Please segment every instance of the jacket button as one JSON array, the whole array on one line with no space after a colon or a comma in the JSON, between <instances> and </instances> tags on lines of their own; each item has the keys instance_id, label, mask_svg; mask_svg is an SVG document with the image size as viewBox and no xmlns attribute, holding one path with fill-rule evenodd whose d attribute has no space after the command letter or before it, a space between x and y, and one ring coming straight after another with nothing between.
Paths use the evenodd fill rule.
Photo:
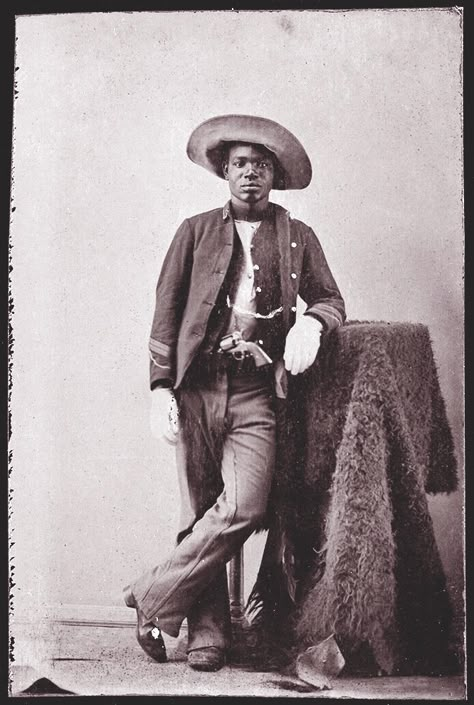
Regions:
<instances>
[{"instance_id":1,"label":"jacket button","mask_svg":"<svg viewBox=\"0 0 474 705\"><path fill-rule=\"evenodd\" d=\"M262 291L262 288L259 286L256 287L256 292L259 293Z\"/></svg>"},{"instance_id":2,"label":"jacket button","mask_svg":"<svg viewBox=\"0 0 474 705\"><path fill-rule=\"evenodd\" d=\"M296 248L297 247L297 243L293 241L291 244L292 249L293 248Z\"/></svg>"},{"instance_id":3,"label":"jacket button","mask_svg":"<svg viewBox=\"0 0 474 705\"><path fill-rule=\"evenodd\" d=\"M291 309L292 312L296 312L297 309L296 306L292 306Z\"/></svg>"},{"instance_id":4,"label":"jacket button","mask_svg":"<svg viewBox=\"0 0 474 705\"><path fill-rule=\"evenodd\" d=\"M257 271L260 269L259 265L257 264L256 263L253 267L254 270Z\"/></svg>"},{"instance_id":5,"label":"jacket button","mask_svg":"<svg viewBox=\"0 0 474 705\"><path fill-rule=\"evenodd\" d=\"M258 344L261 345L263 345L263 340L259 339L261 340L258 340Z\"/></svg>"},{"instance_id":6,"label":"jacket button","mask_svg":"<svg viewBox=\"0 0 474 705\"><path fill-rule=\"evenodd\" d=\"M291 277L292 279L296 279L297 278L297 274L293 272L292 274L291 272Z\"/></svg>"}]
</instances>

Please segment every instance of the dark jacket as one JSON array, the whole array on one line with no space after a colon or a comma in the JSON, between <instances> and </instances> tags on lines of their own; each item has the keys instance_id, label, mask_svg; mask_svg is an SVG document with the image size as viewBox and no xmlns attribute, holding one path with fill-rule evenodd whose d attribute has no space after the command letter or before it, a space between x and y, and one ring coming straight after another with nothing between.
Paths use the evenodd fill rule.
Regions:
<instances>
[{"instance_id":1,"label":"dark jacket","mask_svg":"<svg viewBox=\"0 0 474 705\"><path fill-rule=\"evenodd\" d=\"M220 208L186 219L180 226L165 257L156 290L156 304L149 345L150 359L150 382L152 388L158 384L166 384L179 388L184 376L205 338L211 313L216 305L232 259L236 234L230 204ZM331 330L345 321L344 302L328 266L321 246L312 229L300 221L293 219L285 209L275 204L270 204L274 218L278 251L282 311L281 318L284 338L295 321L297 294L307 303L306 314L315 316L322 322L325 330ZM268 280L266 269L271 246L253 254L253 261L261 261L262 265L255 272L255 285L257 293L257 311L259 289ZM262 300L267 292L261 291Z\"/></svg>"}]
</instances>

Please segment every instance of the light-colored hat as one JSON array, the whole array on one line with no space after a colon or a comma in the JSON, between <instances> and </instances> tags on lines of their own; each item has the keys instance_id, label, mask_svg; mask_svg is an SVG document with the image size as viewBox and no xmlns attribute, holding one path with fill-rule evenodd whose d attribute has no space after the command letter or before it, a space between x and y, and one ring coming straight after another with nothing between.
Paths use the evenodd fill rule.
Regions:
<instances>
[{"instance_id":1,"label":"light-colored hat","mask_svg":"<svg viewBox=\"0 0 474 705\"><path fill-rule=\"evenodd\" d=\"M263 145L276 156L284 176L284 183L276 181L273 188L278 189L303 189L310 183L312 175L311 163L305 150L297 138L288 130L276 122L265 118L247 115L224 115L212 118L202 123L192 132L187 145L187 155L192 161L224 179L222 164L224 157L223 148L226 142L242 142Z\"/></svg>"}]
</instances>

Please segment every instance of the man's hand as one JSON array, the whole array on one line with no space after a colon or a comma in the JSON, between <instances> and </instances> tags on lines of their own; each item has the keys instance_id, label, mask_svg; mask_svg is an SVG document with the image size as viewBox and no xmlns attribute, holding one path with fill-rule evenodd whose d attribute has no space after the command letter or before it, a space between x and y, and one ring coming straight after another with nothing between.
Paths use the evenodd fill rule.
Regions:
<instances>
[{"instance_id":1,"label":"man's hand","mask_svg":"<svg viewBox=\"0 0 474 705\"><path fill-rule=\"evenodd\" d=\"M323 327L320 321L313 317L308 315L304 315L298 318L296 322L287 335L284 354L285 369L294 375L304 372L312 365L316 357L320 344L320 337Z\"/></svg>"},{"instance_id":2,"label":"man's hand","mask_svg":"<svg viewBox=\"0 0 474 705\"><path fill-rule=\"evenodd\" d=\"M178 428L177 421L177 412L176 401L172 389L160 387L156 387L152 392L152 400L150 416L150 427L152 435L159 440L165 439L173 444L176 440Z\"/></svg>"}]
</instances>

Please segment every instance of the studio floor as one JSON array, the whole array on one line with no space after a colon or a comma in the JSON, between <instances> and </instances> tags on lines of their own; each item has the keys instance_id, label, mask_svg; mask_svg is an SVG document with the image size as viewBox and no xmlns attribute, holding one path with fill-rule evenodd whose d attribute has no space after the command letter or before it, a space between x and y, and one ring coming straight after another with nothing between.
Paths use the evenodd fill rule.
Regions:
<instances>
[{"instance_id":1,"label":"studio floor","mask_svg":"<svg viewBox=\"0 0 474 705\"><path fill-rule=\"evenodd\" d=\"M246 668L230 665L215 673L202 673L194 671L187 666L181 640L166 638L169 663L159 665L147 657L136 643L133 626L64 624L57 623L34 632L26 625L15 628L15 639L10 677L10 696L54 695L105 696L140 695L195 696L230 696L375 699L460 700L466 700L464 678L460 676L434 678L420 677L403 677L354 678L341 676L333 680L331 689L317 690L300 680L273 672L261 672Z\"/></svg>"}]
</instances>

